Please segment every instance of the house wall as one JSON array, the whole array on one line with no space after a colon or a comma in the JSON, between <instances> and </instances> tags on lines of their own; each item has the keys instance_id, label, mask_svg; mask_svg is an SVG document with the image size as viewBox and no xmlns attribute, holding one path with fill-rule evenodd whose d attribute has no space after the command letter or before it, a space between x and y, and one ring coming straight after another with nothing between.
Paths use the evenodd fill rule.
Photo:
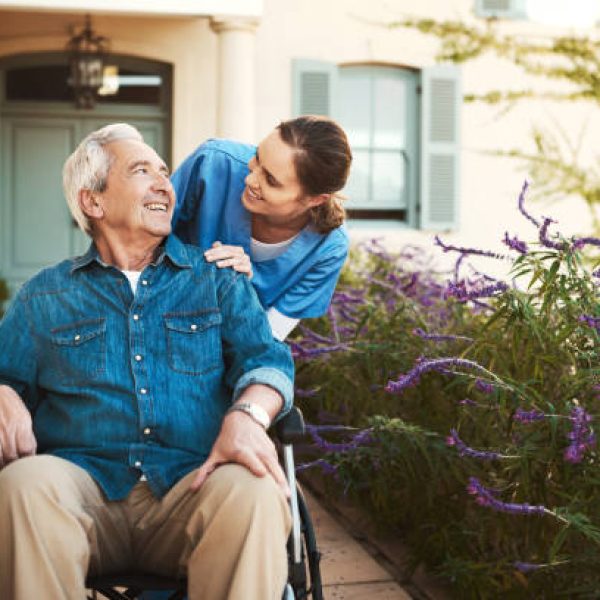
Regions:
<instances>
[{"instance_id":1,"label":"house wall","mask_svg":"<svg viewBox=\"0 0 600 600\"><path fill-rule=\"evenodd\" d=\"M255 92L257 141L281 120L291 116L291 63L294 58L312 58L336 63L377 62L421 68L435 63L436 40L411 31L389 28L386 24L411 14L426 17L473 20L472 0L421 0L417 6L410 0L300 0L265 0L264 12L255 36L256 49ZM577 102L570 105L527 100L503 114L499 108L480 105L465 105L462 114L462 136L460 228L444 237L464 244L503 249L500 240L505 230L530 238L534 231L517 213L515 203L525 175L517 161L491 156L492 151L510 149L533 150L530 132L533 125L542 124L575 140L583 132L580 163L592 162L595 152L594 141L600 133L600 121L597 107ZM202 140L217 133L218 37L210 28L208 18L169 18L93 15L94 31L110 38L113 51L172 63L174 67L172 154L175 166ZM0 12L0 57L22 52L63 50L72 25L82 26L83 14ZM515 68L491 57L485 57L463 66L463 88L467 92L549 85L530 82ZM552 206L538 203L530 206L533 213L556 215L564 232L586 232L591 222L584 203L569 199ZM429 244L432 233L378 224L365 228L350 228L353 239L382 235L391 247L415 242ZM503 23L504 30L545 36L561 31L525 22Z\"/></svg>"}]
</instances>

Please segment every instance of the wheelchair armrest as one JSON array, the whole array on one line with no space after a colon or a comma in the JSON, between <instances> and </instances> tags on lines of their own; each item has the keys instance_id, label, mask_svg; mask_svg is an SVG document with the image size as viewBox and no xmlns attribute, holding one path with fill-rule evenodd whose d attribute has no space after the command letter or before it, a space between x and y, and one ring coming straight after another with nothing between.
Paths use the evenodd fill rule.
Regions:
<instances>
[{"instance_id":1,"label":"wheelchair armrest","mask_svg":"<svg viewBox=\"0 0 600 600\"><path fill-rule=\"evenodd\" d=\"M287 445L301 440L305 434L305 427L302 413L298 407L293 406L287 414L275 424L275 430L278 440L282 443Z\"/></svg>"}]
</instances>

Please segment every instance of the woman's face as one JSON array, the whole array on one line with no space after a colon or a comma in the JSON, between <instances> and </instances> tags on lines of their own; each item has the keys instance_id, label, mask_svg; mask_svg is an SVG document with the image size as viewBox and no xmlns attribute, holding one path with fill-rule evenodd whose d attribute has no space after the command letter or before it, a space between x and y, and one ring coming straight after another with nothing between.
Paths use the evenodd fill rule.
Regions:
<instances>
[{"instance_id":1,"label":"woman's face","mask_svg":"<svg viewBox=\"0 0 600 600\"><path fill-rule=\"evenodd\" d=\"M294 150L282 140L278 130L274 130L259 144L256 155L247 163L250 171L245 180L246 186L242 195L242 202L245 208L250 212L257 215L263 215L271 218L292 219L304 214L313 206L320 204L324 200L319 196L315 197L305 196L298 180L293 160L294 156Z\"/></svg>"}]
</instances>

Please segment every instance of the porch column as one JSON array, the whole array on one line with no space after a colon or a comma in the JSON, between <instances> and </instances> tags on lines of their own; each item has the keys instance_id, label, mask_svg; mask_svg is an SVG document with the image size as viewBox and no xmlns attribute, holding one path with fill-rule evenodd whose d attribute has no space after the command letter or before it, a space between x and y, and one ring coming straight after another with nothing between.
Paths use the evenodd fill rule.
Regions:
<instances>
[{"instance_id":1,"label":"porch column","mask_svg":"<svg viewBox=\"0 0 600 600\"><path fill-rule=\"evenodd\" d=\"M256 69L255 46L255 32L259 21L240 19L212 19L211 28L218 36L219 53L218 68L217 136L248 142L255 142L256 103L255 94Z\"/></svg>"}]
</instances>

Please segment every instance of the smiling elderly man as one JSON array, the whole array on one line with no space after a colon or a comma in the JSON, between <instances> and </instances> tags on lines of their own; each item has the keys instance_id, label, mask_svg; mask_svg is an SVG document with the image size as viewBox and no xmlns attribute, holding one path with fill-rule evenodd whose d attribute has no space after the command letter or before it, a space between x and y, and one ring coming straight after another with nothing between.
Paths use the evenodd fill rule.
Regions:
<instances>
[{"instance_id":1,"label":"smiling elderly man","mask_svg":"<svg viewBox=\"0 0 600 600\"><path fill-rule=\"evenodd\" d=\"M186 246L170 234L175 199L165 164L133 127L117 123L90 134L67 161L64 170L65 191L72 214L93 241L88 253L41 272L21 288L0 325L0 527L0 597L15 600L83 600L86 575L138 569L171 576L188 574L190 599L281 599L287 572L285 545L290 525L285 478L266 430L273 418L290 408L292 392L293 364L287 347L276 341L247 277L207 264L198 248Z\"/></svg>"}]
</instances>

